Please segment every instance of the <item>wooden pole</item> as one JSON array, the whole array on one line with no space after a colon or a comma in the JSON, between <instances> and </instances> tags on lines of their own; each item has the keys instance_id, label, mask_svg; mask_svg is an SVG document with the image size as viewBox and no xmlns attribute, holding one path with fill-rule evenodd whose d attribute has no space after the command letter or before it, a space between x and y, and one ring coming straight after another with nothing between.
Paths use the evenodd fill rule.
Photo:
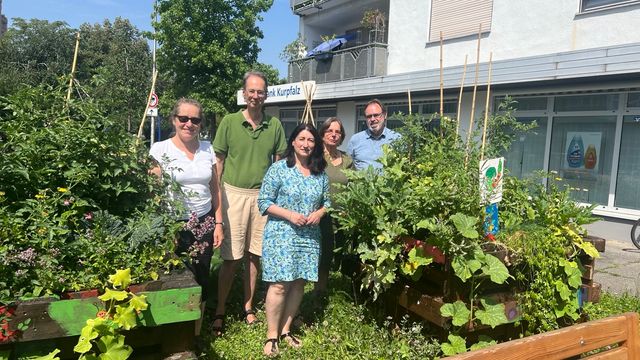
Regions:
<instances>
[{"instance_id":1,"label":"wooden pole","mask_svg":"<svg viewBox=\"0 0 640 360\"><path fill-rule=\"evenodd\" d=\"M457 111L456 115L457 119L456 126L456 137L459 133L459 127L461 115L461 104L463 92L465 78L466 74L467 64L468 55L465 55L465 57L463 71L460 88L458 103Z\"/></svg>"},{"instance_id":2,"label":"wooden pole","mask_svg":"<svg viewBox=\"0 0 640 360\"><path fill-rule=\"evenodd\" d=\"M158 72L159 71L155 70L152 77L152 84L148 97L145 109L139 128L137 135L137 136L139 140L142 136L143 128L145 120L147 116L146 114L147 114L149 108L149 104L151 100L152 95L154 91Z\"/></svg>"},{"instance_id":3,"label":"wooden pole","mask_svg":"<svg viewBox=\"0 0 640 360\"><path fill-rule=\"evenodd\" d=\"M409 89L407 90L408 98L409 114L410 116L412 113L412 105L411 94L411 90Z\"/></svg>"},{"instance_id":4,"label":"wooden pole","mask_svg":"<svg viewBox=\"0 0 640 360\"><path fill-rule=\"evenodd\" d=\"M477 44L476 62L475 69L475 77L473 89L472 103L468 133L466 145L466 149L465 166L466 167L468 161L471 136L473 132L473 127L475 107L479 69L480 45L481 42L482 24L480 24L479 28Z\"/></svg>"},{"instance_id":5,"label":"wooden pole","mask_svg":"<svg viewBox=\"0 0 640 360\"><path fill-rule=\"evenodd\" d=\"M439 61L440 69L440 118L442 122L443 116L443 101L444 103L443 94L443 34L441 30L440 35L440 57Z\"/></svg>"},{"instance_id":6,"label":"wooden pole","mask_svg":"<svg viewBox=\"0 0 640 360\"><path fill-rule=\"evenodd\" d=\"M482 141L481 150L481 157L480 161L482 162L484 158L484 154L486 139L487 126L488 122L489 113L490 93L490 89L492 70L492 52L490 52L489 63L488 75L487 84L487 90L485 108L484 121Z\"/></svg>"},{"instance_id":7,"label":"wooden pole","mask_svg":"<svg viewBox=\"0 0 640 360\"><path fill-rule=\"evenodd\" d=\"M79 50L80 35L79 31L76 36L76 41L74 55L72 63L71 76L68 89L66 100L67 104L70 101L73 85L74 76L76 68L77 62L77 58Z\"/></svg>"}]
</instances>

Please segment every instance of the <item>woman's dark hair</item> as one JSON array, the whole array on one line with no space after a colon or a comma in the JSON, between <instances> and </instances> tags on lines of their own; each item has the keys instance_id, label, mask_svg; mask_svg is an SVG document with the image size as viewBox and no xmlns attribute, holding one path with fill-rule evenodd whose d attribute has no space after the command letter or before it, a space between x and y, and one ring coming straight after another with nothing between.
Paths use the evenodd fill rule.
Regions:
<instances>
[{"instance_id":1,"label":"woman's dark hair","mask_svg":"<svg viewBox=\"0 0 640 360\"><path fill-rule=\"evenodd\" d=\"M309 157L309 162L308 167L313 175L318 175L322 173L328 164L324 158L324 148L322 139L316 129L312 126L308 124L299 124L293 131L288 141L287 148L283 156L286 160L288 168L295 166L295 151L293 145L293 143L300 132L307 130L312 134L315 140L315 145L313 150Z\"/></svg>"},{"instance_id":2,"label":"woman's dark hair","mask_svg":"<svg viewBox=\"0 0 640 360\"><path fill-rule=\"evenodd\" d=\"M322 139L324 139L324 136L327 130L328 130L332 123L337 122L339 125L341 133L340 140L337 145L340 146L343 142L345 138L345 130L341 120L339 118L335 117L329 117L320 125L319 130L319 134Z\"/></svg>"}]
</instances>

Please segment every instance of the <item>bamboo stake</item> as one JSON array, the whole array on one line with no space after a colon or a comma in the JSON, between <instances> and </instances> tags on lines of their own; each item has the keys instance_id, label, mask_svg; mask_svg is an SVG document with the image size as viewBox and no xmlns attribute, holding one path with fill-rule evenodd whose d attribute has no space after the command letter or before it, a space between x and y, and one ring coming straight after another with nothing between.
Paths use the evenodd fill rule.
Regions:
<instances>
[{"instance_id":1,"label":"bamboo stake","mask_svg":"<svg viewBox=\"0 0 640 360\"><path fill-rule=\"evenodd\" d=\"M439 61L440 69L440 118L442 122L443 116L443 101L444 103L443 94L443 34L441 30L440 35L440 57Z\"/></svg>"},{"instance_id":2,"label":"bamboo stake","mask_svg":"<svg viewBox=\"0 0 640 360\"><path fill-rule=\"evenodd\" d=\"M459 133L459 127L461 115L461 104L463 92L465 77L466 76L467 64L468 55L465 55L465 59L464 64L463 71L460 88L458 103L457 111L456 115L457 119L456 126L456 137Z\"/></svg>"},{"instance_id":3,"label":"bamboo stake","mask_svg":"<svg viewBox=\"0 0 640 360\"><path fill-rule=\"evenodd\" d=\"M492 70L492 52L490 52L489 63L488 75L487 84L487 89L485 109L483 132L481 151L481 157L480 161L482 162L484 158L484 152L486 140L486 136L488 120L489 112L490 93L490 89Z\"/></svg>"},{"instance_id":4,"label":"bamboo stake","mask_svg":"<svg viewBox=\"0 0 640 360\"><path fill-rule=\"evenodd\" d=\"M152 84L148 97L145 109L139 128L137 135L137 137L139 140L142 136L143 128L148 110L152 95L154 91L158 72L159 71L155 70L152 77Z\"/></svg>"},{"instance_id":5,"label":"bamboo stake","mask_svg":"<svg viewBox=\"0 0 640 360\"><path fill-rule=\"evenodd\" d=\"M476 60L475 71L475 77L473 89L472 104L470 116L469 128L468 133L466 146L465 169L467 164L469 155L469 148L472 132L473 134L473 127L475 107L479 69L480 45L481 42L482 24L480 24L479 28L477 46Z\"/></svg>"},{"instance_id":6,"label":"bamboo stake","mask_svg":"<svg viewBox=\"0 0 640 360\"><path fill-rule=\"evenodd\" d=\"M411 90L409 89L407 90L408 98L409 114L410 116L412 113L412 107L411 94Z\"/></svg>"},{"instance_id":7,"label":"bamboo stake","mask_svg":"<svg viewBox=\"0 0 640 360\"><path fill-rule=\"evenodd\" d=\"M70 101L73 85L74 76L76 68L78 52L79 52L80 32L78 32L76 37L76 41L74 55L72 63L71 76L68 89L66 100L67 104Z\"/></svg>"}]
</instances>

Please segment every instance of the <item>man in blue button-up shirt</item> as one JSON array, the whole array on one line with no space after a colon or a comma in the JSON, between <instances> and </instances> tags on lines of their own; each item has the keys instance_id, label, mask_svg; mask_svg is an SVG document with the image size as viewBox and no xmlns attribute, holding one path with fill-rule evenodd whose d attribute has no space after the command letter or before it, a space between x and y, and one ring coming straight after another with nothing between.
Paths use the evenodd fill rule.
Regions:
<instances>
[{"instance_id":1,"label":"man in blue button-up shirt","mask_svg":"<svg viewBox=\"0 0 640 360\"><path fill-rule=\"evenodd\" d=\"M366 119L367 129L353 135L350 140L348 146L348 154L352 157L356 169L360 170L372 166L375 168L382 168L382 164L377 161L382 155L382 145L390 143L401 135L390 129L386 128L386 120L387 114L385 108L379 100L373 99L367 103L364 110L364 114Z\"/></svg>"}]
</instances>

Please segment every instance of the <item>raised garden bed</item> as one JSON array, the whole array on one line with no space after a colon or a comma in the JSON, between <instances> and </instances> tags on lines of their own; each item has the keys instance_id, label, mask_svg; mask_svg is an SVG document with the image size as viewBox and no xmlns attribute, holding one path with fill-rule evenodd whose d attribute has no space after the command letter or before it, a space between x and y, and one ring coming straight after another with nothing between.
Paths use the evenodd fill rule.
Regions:
<instances>
[{"instance_id":1,"label":"raised garden bed","mask_svg":"<svg viewBox=\"0 0 640 360\"><path fill-rule=\"evenodd\" d=\"M147 296L148 309L142 311L139 317L139 327L126 333L126 343L134 348L133 356L154 354L155 358L191 349L195 333L195 321L201 317L200 304L201 288L195 281L191 272L182 270L162 276L157 280L130 286L131 292ZM97 313L104 309L104 304L97 296L97 291L85 291L66 294L63 299L49 298L37 298L32 300L20 301L15 304L9 324L9 329L17 332L0 347L0 354L9 352L14 358L37 355L44 355L58 347L62 352L58 355L62 358L78 358L73 352L73 348L87 320L95 318ZM17 325L30 319L28 327L23 331L19 331Z\"/></svg>"}]
</instances>

